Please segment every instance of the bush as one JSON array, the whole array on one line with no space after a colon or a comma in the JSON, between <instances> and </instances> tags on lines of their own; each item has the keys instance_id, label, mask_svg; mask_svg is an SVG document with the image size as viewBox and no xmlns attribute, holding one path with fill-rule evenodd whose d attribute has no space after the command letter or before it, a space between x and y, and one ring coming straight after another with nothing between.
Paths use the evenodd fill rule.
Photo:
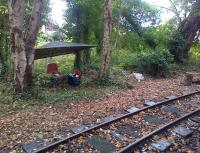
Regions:
<instances>
[{"instance_id":1,"label":"bush","mask_svg":"<svg viewBox=\"0 0 200 153\"><path fill-rule=\"evenodd\" d=\"M154 52L156 51L152 52L138 53L134 59L136 61L133 61L133 69L134 69L139 72L144 73L150 74L150 75L158 77L167 77L170 73L170 67L173 61L173 57L170 53L166 52Z\"/></svg>"},{"instance_id":2,"label":"bush","mask_svg":"<svg viewBox=\"0 0 200 153\"><path fill-rule=\"evenodd\" d=\"M112 76L108 75L106 76L102 77L104 78L94 80L94 83L99 86L114 86L117 85L115 86L119 85L117 81L112 78Z\"/></svg>"},{"instance_id":3,"label":"bush","mask_svg":"<svg viewBox=\"0 0 200 153\"><path fill-rule=\"evenodd\" d=\"M177 32L175 32L172 36L167 45L169 52L174 55L174 59L178 62L184 62L185 60L184 54L183 51L184 47L185 49L185 45L186 39L185 41L183 33Z\"/></svg>"},{"instance_id":4,"label":"bush","mask_svg":"<svg viewBox=\"0 0 200 153\"><path fill-rule=\"evenodd\" d=\"M136 54L130 51L126 50L120 50L116 52L113 52L111 56L110 63L111 65L118 68L122 70L123 69L128 70L133 63L134 60L135 62Z\"/></svg>"}]
</instances>

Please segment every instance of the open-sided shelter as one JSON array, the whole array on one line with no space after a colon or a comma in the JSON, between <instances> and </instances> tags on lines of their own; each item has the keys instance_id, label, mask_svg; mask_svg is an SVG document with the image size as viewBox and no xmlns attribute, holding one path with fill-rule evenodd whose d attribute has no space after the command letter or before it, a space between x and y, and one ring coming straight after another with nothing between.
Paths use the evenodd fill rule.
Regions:
<instances>
[{"instance_id":1,"label":"open-sided shelter","mask_svg":"<svg viewBox=\"0 0 200 153\"><path fill-rule=\"evenodd\" d=\"M52 41L54 42L47 43L47 44L35 49L35 60L45 58L57 56L61 55L70 54L75 54L81 51L83 51L92 48L96 47L95 45L91 45L79 43L75 43L60 41Z\"/></svg>"}]
</instances>

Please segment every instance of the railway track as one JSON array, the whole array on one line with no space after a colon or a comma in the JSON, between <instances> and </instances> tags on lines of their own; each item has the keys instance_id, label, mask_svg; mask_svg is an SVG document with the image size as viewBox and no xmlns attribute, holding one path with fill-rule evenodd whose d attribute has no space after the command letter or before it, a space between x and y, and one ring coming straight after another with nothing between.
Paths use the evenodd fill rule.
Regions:
<instances>
[{"instance_id":1,"label":"railway track","mask_svg":"<svg viewBox=\"0 0 200 153\"><path fill-rule=\"evenodd\" d=\"M199 113L200 113L200 109L198 109L196 110L191 112L177 119L176 119L173 121L155 130L144 136L140 138L134 142L123 148L116 153L127 153L134 152L135 147L139 144L144 142L146 140L157 134L158 134L163 131L174 126L176 124L177 124L182 121L189 118L194 115L198 113ZM197 114L199 115L200 115L200 114Z\"/></svg>"},{"instance_id":2,"label":"railway track","mask_svg":"<svg viewBox=\"0 0 200 153\"><path fill-rule=\"evenodd\" d=\"M133 152L134 148L138 145L144 142L148 139L157 134L163 131L168 129L182 121L188 119L196 114L200 115L199 101L195 101L191 103L187 98L200 93L200 90L196 90L196 91L176 97L170 97L170 98L143 108L139 109L133 109L132 112L128 113L104 122L89 128L65 138L45 146L32 152L36 153L51 152L103 152L107 153L111 152L126 153Z\"/></svg>"},{"instance_id":3,"label":"railway track","mask_svg":"<svg viewBox=\"0 0 200 153\"><path fill-rule=\"evenodd\" d=\"M154 103L150 101L147 105L150 105L140 109L134 107L128 110L130 112L125 114L115 117L110 118L94 126L81 130L76 133L59 140L46 144L33 145L34 149L29 145L25 148L22 147L23 151L20 152L33 153L38 153L53 152L58 153L65 152L76 153L80 152L93 153L112 153L110 152L124 153L138 152L138 151L142 150L137 147L148 141L156 135L172 128L178 124L182 122L186 122L187 120L197 114L197 122L199 121L200 111L199 103L198 98L198 94L200 94L200 90L196 90L196 91L179 96L172 96L162 101ZM157 148L159 153L159 146L158 148ZM192 96L194 98L191 100Z\"/></svg>"},{"instance_id":4,"label":"railway track","mask_svg":"<svg viewBox=\"0 0 200 153\"><path fill-rule=\"evenodd\" d=\"M119 151L120 152L127 152L126 148L130 148L128 149L129 151L128 152L131 152L138 153L142 151L145 152L152 152L156 153L159 150L155 148L159 148L160 152L171 153L171 152L186 153L199 153L200 151L200 122L194 122L192 113L189 113L182 117L181 116L181 120L176 119L178 120L172 122L166 126L161 127L161 128L151 132L145 137L141 138L137 141L133 143ZM200 112L195 115L200 117ZM160 142L164 143L163 145L159 146L158 144L162 143Z\"/></svg>"}]
</instances>

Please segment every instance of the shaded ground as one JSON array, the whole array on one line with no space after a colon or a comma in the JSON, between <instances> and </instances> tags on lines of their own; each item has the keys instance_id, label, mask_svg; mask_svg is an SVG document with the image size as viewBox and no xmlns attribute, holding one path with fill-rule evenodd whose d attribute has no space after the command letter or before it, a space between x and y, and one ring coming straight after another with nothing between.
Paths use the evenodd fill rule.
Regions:
<instances>
[{"instance_id":1,"label":"shaded ground","mask_svg":"<svg viewBox=\"0 0 200 153\"><path fill-rule=\"evenodd\" d=\"M177 95L181 94L186 91L192 91L200 86L195 85L188 87L181 84L183 77L182 75L177 75L173 77L166 79L149 79L145 81L139 82L135 85L134 89L115 92L106 94L104 97L91 101L81 101L77 103L64 103L56 105L49 106L39 105L32 106L31 108L26 108L20 111L7 114L6 116L1 117L0 122L0 149L4 146L11 146L33 140L34 139L41 138L56 137L56 133L59 128L64 127L70 128L78 125L82 123L86 125L96 124L103 117L115 114L120 114L125 113L125 109L133 106L142 107L145 100L155 99L156 100L160 100L164 97L170 95Z\"/></svg>"}]
</instances>

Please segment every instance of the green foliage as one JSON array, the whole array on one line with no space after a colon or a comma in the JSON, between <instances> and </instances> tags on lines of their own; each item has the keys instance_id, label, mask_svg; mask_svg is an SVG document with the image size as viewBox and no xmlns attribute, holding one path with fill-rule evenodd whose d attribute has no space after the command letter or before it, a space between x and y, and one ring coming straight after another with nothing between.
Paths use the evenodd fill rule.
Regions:
<instances>
[{"instance_id":1,"label":"green foliage","mask_svg":"<svg viewBox=\"0 0 200 153\"><path fill-rule=\"evenodd\" d=\"M177 28L173 35L168 44L169 51L174 55L176 61L180 63L183 62L183 63L188 61L189 53L190 50L193 42L195 38L195 36L198 32L200 27L198 23L199 18L200 6L200 1L193 0L189 1L185 0L175 0L173 3L171 2L175 11L176 17L178 17L178 22L179 23L175 22Z\"/></svg>"},{"instance_id":2,"label":"green foliage","mask_svg":"<svg viewBox=\"0 0 200 153\"><path fill-rule=\"evenodd\" d=\"M168 48L171 54L175 56L174 57L176 61L180 61L180 62L184 60L183 49L184 49L186 45L184 44L186 43L184 38L183 33L181 33L177 31L177 32L174 33L168 43Z\"/></svg>"},{"instance_id":3,"label":"green foliage","mask_svg":"<svg viewBox=\"0 0 200 153\"><path fill-rule=\"evenodd\" d=\"M112 46L116 41L119 49L123 48L128 50L129 49L144 50L147 48L156 46L155 44L150 36L146 36L143 34L147 26L156 25L160 21L159 19L160 15L158 10L143 1L137 0L127 0L125 1L117 0L112 2L113 9L112 20L113 18L112 27L112 31L111 42ZM77 42L81 42L95 44L98 46L96 48L98 53L102 52L103 23L103 0L94 1L92 0L66 0L68 8L66 11L65 16L66 24L64 25L62 33L69 39Z\"/></svg>"},{"instance_id":4,"label":"green foliage","mask_svg":"<svg viewBox=\"0 0 200 153\"><path fill-rule=\"evenodd\" d=\"M158 77L163 77L167 76L170 72L169 72L171 64L173 63L173 56L169 53L165 51L159 51L161 52L155 51L137 52L132 52L123 50L117 53L114 53L111 59L111 63L119 68L123 69L128 70L130 69L138 72L150 74L150 75Z\"/></svg>"},{"instance_id":5,"label":"green foliage","mask_svg":"<svg viewBox=\"0 0 200 153\"><path fill-rule=\"evenodd\" d=\"M103 4L103 0L94 1L92 0L67 0L66 3L68 7L66 11L65 16L66 23L63 28L66 32L65 33L68 38L74 40L72 41L88 43L90 41L100 42L102 38L103 28ZM97 45L101 45L99 44L97 43ZM90 39L93 38L93 40Z\"/></svg>"},{"instance_id":6,"label":"green foliage","mask_svg":"<svg viewBox=\"0 0 200 153\"><path fill-rule=\"evenodd\" d=\"M120 50L116 52L113 52L111 58L110 62L111 64L111 65L116 67L120 69L124 69L126 70L130 68L135 60L137 52L131 52L127 50Z\"/></svg>"},{"instance_id":7,"label":"green foliage","mask_svg":"<svg viewBox=\"0 0 200 153\"><path fill-rule=\"evenodd\" d=\"M7 104L19 103L17 104L20 105L24 105L43 104L54 104L58 102L69 101L67 102L83 100L88 100L93 99L100 95L100 93L102 93L101 89L97 88L93 88L93 90L90 90L86 88L79 88L77 91L77 88L59 89L61 88L50 88L38 87L33 88L33 90L25 92L21 94L16 94L11 88L10 84L4 83L5 82L0 82L0 97L2 101L2 103ZM101 91L99 94L98 91Z\"/></svg>"},{"instance_id":8,"label":"green foliage","mask_svg":"<svg viewBox=\"0 0 200 153\"><path fill-rule=\"evenodd\" d=\"M44 59L38 60L37 59L34 63L34 78L35 86L50 87L51 85L51 87L55 85L54 82L56 83L52 76L52 74L48 74L47 71L47 65L50 63L57 63L58 67L58 71L66 75L70 73L73 73L73 67L74 55L62 55L64 56L59 56L51 58ZM67 84L66 79L61 82L60 82L58 86L65 86Z\"/></svg>"},{"instance_id":9,"label":"green foliage","mask_svg":"<svg viewBox=\"0 0 200 153\"><path fill-rule=\"evenodd\" d=\"M105 76L100 79L96 80L95 79L95 84L99 86L107 86L108 85L109 86L113 84L114 84L114 83L111 77L109 76Z\"/></svg>"},{"instance_id":10,"label":"green foliage","mask_svg":"<svg viewBox=\"0 0 200 153\"><path fill-rule=\"evenodd\" d=\"M174 0L172 1L171 2L171 8L170 8L175 15L172 20L173 20L173 21L176 26L180 24L180 22L184 20L190 13L192 8L192 5L197 1L195 0Z\"/></svg>"},{"instance_id":11,"label":"green foliage","mask_svg":"<svg viewBox=\"0 0 200 153\"><path fill-rule=\"evenodd\" d=\"M122 87L126 86L122 83L124 82L119 82L122 81L117 79L119 78L117 78L110 74L110 75L105 76L100 79L98 79L94 81L95 85L100 86L100 87L105 86L105 87L108 86L106 87L111 86ZM119 75L118 73L118 77L121 77Z\"/></svg>"},{"instance_id":12,"label":"green foliage","mask_svg":"<svg viewBox=\"0 0 200 153\"><path fill-rule=\"evenodd\" d=\"M49 42L48 39L48 38L45 34L44 32L39 31L37 37L37 39L36 46L39 47Z\"/></svg>"},{"instance_id":13,"label":"green foliage","mask_svg":"<svg viewBox=\"0 0 200 153\"><path fill-rule=\"evenodd\" d=\"M71 87L66 84L62 86L57 85L49 87L50 86L43 86L44 81L48 81L47 78L40 76L40 81L42 81L41 84L35 84L35 85L32 90L25 92L21 94L16 94L12 88L12 84L7 82L4 82L0 81L0 100L1 98L0 107L0 116L8 113L11 111L17 111L18 109L22 109L27 107L31 107L33 105L52 105L62 103L69 103L83 101L90 101L103 96L103 95L115 90L119 88L118 87L114 85L104 86L97 86L94 82L88 81L91 83L89 84L86 82L77 87ZM85 82L85 78L87 79L92 75L87 75L87 77L83 75L82 82Z\"/></svg>"},{"instance_id":14,"label":"green foliage","mask_svg":"<svg viewBox=\"0 0 200 153\"><path fill-rule=\"evenodd\" d=\"M155 25L159 23L160 22L159 18L160 18L159 10L156 8L150 5L144 1L138 0L127 0L122 3L122 14L123 18L122 25L128 29L134 30L138 33L141 33L142 31L142 27L146 26Z\"/></svg>"},{"instance_id":15,"label":"green foliage","mask_svg":"<svg viewBox=\"0 0 200 153\"><path fill-rule=\"evenodd\" d=\"M6 0L1 0L0 3L0 72L0 77L4 79L5 78L6 78L10 75L11 78L12 72L11 55L10 41L9 22L8 3L8 1ZM24 29L24 33L25 32L27 28L31 17L31 13L33 8L33 2L32 0L28 0L27 2L26 13L24 20L24 25L26 28ZM41 24L43 24L47 22L49 16L48 15L50 11L49 5L49 1L45 0L44 9L41 20ZM38 42L42 42L44 41L40 39ZM44 38L42 35L42 39Z\"/></svg>"},{"instance_id":16,"label":"green foliage","mask_svg":"<svg viewBox=\"0 0 200 153\"><path fill-rule=\"evenodd\" d=\"M133 32L127 32L124 34L120 34L118 40L118 46L120 50L126 50L141 51L145 51L150 49L149 47L144 41L141 37L139 37L137 33Z\"/></svg>"},{"instance_id":17,"label":"green foliage","mask_svg":"<svg viewBox=\"0 0 200 153\"><path fill-rule=\"evenodd\" d=\"M167 47L169 40L173 38L173 35L176 30L176 27L174 25L172 20L168 20L170 21L167 21L163 24L160 25L156 27L150 27L146 30L145 35L147 35L151 37L153 37L153 38L155 41L157 45L156 50L167 50Z\"/></svg>"},{"instance_id":18,"label":"green foliage","mask_svg":"<svg viewBox=\"0 0 200 153\"><path fill-rule=\"evenodd\" d=\"M145 52L137 54L136 59L136 61L134 61L133 68L139 72L150 74L150 75L158 77L165 77L169 75L170 71L169 72L170 65L171 65L173 61L173 57L170 53L166 52L148 52L144 53Z\"/></svg>"},{"instance_id":19,"label":"green foliage","mask_svg":"<svg viewBox=\"0 0 200 153\"><path fill-rule=\"evenodd\" d=\"M123 48L129 49L129 44L136 45L141 47L146 48L147 46L154 49L156 45L152 37L148 35L145 35L145 32L148 28L149 27L157 25L160 21L159 19L160 17L159 11L145 2L140 0L130 0L122 1L118 0L113 2L113 30L116 34L112 35L112 39L115 39L114 44L119 36L118 44L117 44L119 49ZM116 39L116 35L118 36Z\"/></svg>"},{"instance_id":20,"label":"green foliage","mask_svg":"<svg viewBox=\"0 0 200 153\"><path fill-rule=\"evenodd\" d=\"M51 10L50 7L50 1L48 0L44 0L44 4L43 9L40 20L40 24L42 25L48 23L49 21L49 14ZM27 3L26 9L26 13L24 19L24 23L25 29L26 31L29 25L29 21L30 23L32 13L33 5L34 1L32 0L28 0Z\"/></svg>"},{"instance_id":21,"label":"green foliage","mask_svg":"<svg viewBox=\"0 0 200 153\"><path fill-rule=\"evenodd\" d=\"M65 17L66 22L64 26L63 27L63 32L64 34L68 40L72 40L74 42L79 42L87 44L92 43L97 45L96 50L100 55L102 45L101 45L103 33L103 0L94 1L92 0L66 0L66 2L68 9L66 10ZM75 67L81 67L83 63L84 64L88 64L90 61L90 50L85 50L82 54L78 53L76 54L76 58L74 64Z\"/></svg>"},{"instance_id":22,"label":"green foliage","mask_svg":"<svg viewBox=\"0 0 200 153\"><path fill-rule=\"evenodd\" d=\"M200 43L199 42L195 42L197 43L194 43L190 51L190 58L194 61L200 62Z\"/></svg>"},{"instance_id":23,"label":"green foliage","mask_svg":"<svg viewBox=\"0 0 200 153\"><path fill-rule=\"evenodd\" d=\"M64 101L72 102L70 101L88 100L96 98L106 92L114 89L124 87L123 82L124 78L122 74L123 69L129 69L143 73L146 73L158 77L164 77L170 74L170 67L173 61L173 56L166 51L168 47L169 47L175 56L179 56L179 51L183 46L183 38L181 34L174 34L177 27L172 20L169 21L162 25L157 26L160 20L160 11L141 0L114 0L113 3L113 12L111 44L117 43L118 51L113 50L110 61L111 70L109 76L106 76L99 80L97 78L102 59L101 55L93 52L91 52L91 64L82 66L83 73L81 86L73 88L67 84L66 79L58 85L53 79L51 74L46 73L47 64L55 62L58 64L60 72L66 75L74 72L73 68L73 64L75 57L70 55L56 57L45 60L39 60L34 62L34 86L33 90L22 94L15 94L12 89L10 84L3 82L0 83L0 98L4 103L15 104L17 103L19 107L26 105L39 104L52 104ZM44 33L40 32L38 36L37 46L41 46L46 42L53 40L64 40L88 43L97 45L97 52L102 53L103 21L103 0L65 0L68 8L65 13L65 18L66 22L63 28L56 27L56 32L53 36L47 37ZM3 55L0 60L2 61L3 57L9 57L9 44L7 40L9 40L8 15L7 0L1 0L0 5L0 48L1 50L0 55ZM189 13L192 10L190 5L184 6L186 1L175 0L175 4L179 7L178 13L182 14L181 9L183 8L185 12ZM200 61L200 55L199 50L200 46L197 42L191 50L191 59L195 59L195 61ZM48 23L49 9L49 0L45 5L45 10L42 16L41 23ZM27 13L24 22L27 26L31 16L32 4L33 1L28 1ZM156 50L166 50L161 52L153 51L149 51L150 47L154 46L154 40L157 46ZM5 73L5 68L1 62L1 67L2 73ZM6 60L7 65L11 64ZM167 45L169 41L169 46Z\"/></svg>"},{"instance_id":24,"label":"green foliage","mask_svg":"<svg viewBox=\"0 0 200 153\"><path fill-rule=\"evenodd\" d=\"M10 54L10 49L9 40L10 42L9 34L8 17L8 8L7 1L3 0L0 3L0 72L0 76L2 79L6 79L8 76L8 72L11 70L10 57L9 57L11 53Z\"/></svg>"},{"instance_id":25,"label":"green foliage","mask_svg":"<svg viewBox=\"0 0 200 153\"><path fill-rule=\"evenodd\" d=\"M127 84L128 86L126 78L124 78L124 75L122 73L123 69L115 67L111 69L109 75L107 75L101 78L96 79L92 82L96 85L94 86L99 86L100 88L104 87L108 88L110 87L119 89L123 89L128 87Z\"/></svg>"}]
</instances>

